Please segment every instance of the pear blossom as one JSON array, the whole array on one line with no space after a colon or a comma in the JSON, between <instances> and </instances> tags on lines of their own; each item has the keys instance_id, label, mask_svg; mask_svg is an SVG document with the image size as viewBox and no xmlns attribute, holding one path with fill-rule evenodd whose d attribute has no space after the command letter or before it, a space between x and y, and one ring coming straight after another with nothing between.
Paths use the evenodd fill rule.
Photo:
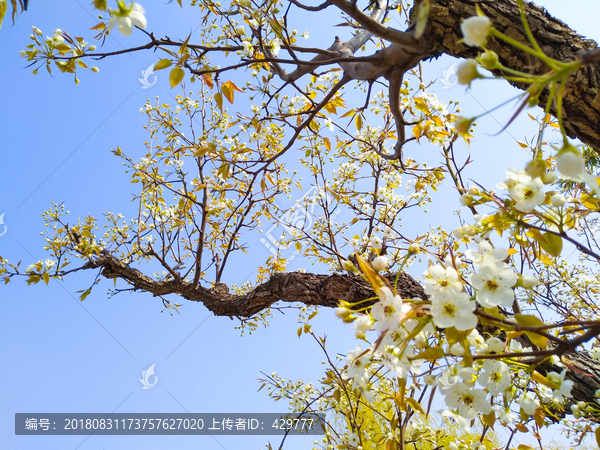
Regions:
<instances>
[{"instance_id":1,"label":"pear blossom","mask_svg":"<svg viewBox=\"0 0 600 450\"><path fill-rule=\"evenodd\" d=\"M482 78L482 76L478 73L477 68L478 64L475 59L470 58L467 59L459 65L456 72L457 76L458 83L464 85L470 85L473 80L477 78Z\"/></svg>"},{"instance_id":2,"label":"pear blossom","mask_svg":"<svg viewBox=\"0 0 600 450\"><path fill-rule=\"evenodd\" d=\"M465 255L472 261L474 266L478 267L485 264L491 264L500 267L504 267L507 265L503 262L508 258L508 250L501 248L494 248L489 240L483 240L478 243L477 250L469 250L465 251Z\"/></svg>"},{"instance_id":3,"label":"pear blossom","mask_svg":"<svg viewBox=\"0 0 600 450\"><path fill-rule=\"evenodd\" d=\"M436 326L440 328L454 327L460 331L465 331L474 328L477 324L477 317L472 313L475 309L475 303L470 301L469 297L465 292L460 292L453 297L434 299L431 306L431 313L433 317L433 321Z\"/></svg>"},{"instance_id":4,"label":"pear blossom","mask_svg":"<svg viewBox=\"0 0 600 450\"><path fill-rule=\"evenodd\" d=\"M277 38L271 42L272 46L272 51L274 55L276 55L280 52L281 46L281 41Z\"/></svg>"},{"instance_id":5,"label":"pear blossom","mask_svg":"<svg viewBox=\"0 0 600 450\"><path fill-rule=\"evenodd\" d=\"M464 355L465 354L465 350L463 346L459 343L454 343L450 348L450 353L454 356L455 356L459 357Z\"/></svg>"},{"instance_id":6,"label":"pear blossom","mask_svg":"<svg viewBox=\"0 0 600 450\"><path fill-rule=\"evenodd\" d=\"M372 265L373 268L378 271L381 271L386 269L389 263L388 258L384 256L378 256L373 260Z\"/></svg>"},{"instance_id":7,"label":"pear blossom","mask_svg":"<svg viewBox=\"0 0 600 450\"><path fill-rule=\"evenodd\" d=\"M555 372L551 372L547 374L547 378L556 385L558 386L558 389L555 389L553 393L553 397L560 402L564 402L565 398L572 398L571 391L574 384L572 380L565 379L567 369L565 369L559 374Z\"/></svg>"},{"instance_id":8,"label":"pear blossom","mask_svg":"<svg viewBox=\"0 0 600 450\"><path fill-rule=\"evenodd\" d=\"M364 351L359 345L353 350L347 351L346 360L348 367L348 376L354 379L358 383L363 385L366 380L366 365L369 360L369 351Z\"/></svg>"},{"instance_id":9,"label":"pear blossom","mask_svg":"<svg viewBox=\"0 0 600 450\"><path fill-rule=\"evenodd\" d=\"M511 379L509 370L507 365L501 361L485 360L483 364L484 372L479 376L478 383L487 389L490 394L495 395L500 394L506 390L511 384Z\"/></svg>"},{"instance_id":10,"label":"pear blossom","mask_svg":"<svg viewBox=\"0 0 600 450\"><path fill-rule=\"evenodd\" d=\"M434 265L429 268L429 272L424 273L425 278L423 284L425 293L436 298L451 298L462 292L463 286L459 278L458 272L452 267L444 267L440 265Z\"/></svg>"},{"instance_id":11,"label":"pear blossom","mask_svg":"<svg viewBox=\"0 0 600 450\"><path fill-rule=\"evenodd\" d=\"M583 172L585 168L585 162L581 151L577 148L566 142L562 149L560 149L556 157L557 168L562 175L569 178L575 178Z\"/></svg>"},{"instance_id":12,"label":"pear blossom","mask_svg":"<svg viewBox=\"0 0 600 450\"><path fill-rule=\"evenodd\" d=\"M490 19L484 16L475 16L467 19L462 23L460 27L464 37L463 40L466 45L477 47L481 46L484 42L489 33L491 26Z\"/></svg>"},{"instance_id":13,"label":"pear blossom","mask_svg":"<svg viewBox=\"0 0 600 450\"><path fill-rule=\"evenodd\" d=\"M560 193L556 193L558 194L553 195L550 200L553 206L558 207L564 206L565 202L566 204L566 199L564 195Z\"/></svg>"},{"instance_id":14,"label":"pear blossom","mask_svg":"<svg viewBox=\"0 0 600 450\"><path fill-rule=\"evenodd\" d=\"M383 331L387 329L393 329L402 323L402 320L410 308L408 305L403 305L402 298L398 295L394 296L388 287L381 287L379 290L379 295L380 299L371 309L371 315L377 322L375 329L378 331Z\"/></svg>"},{"instance_id":15,"label":"pear blossom","mask_svg":"<svg viewBox=\"0 0 600 450\"><path fill-rule=\"evenodd\" d=\"M502 353L505 347L505 342L500 339L495 337L491 337L486 341L487 347L489 352L496 353Z\"/></svg>"},{"instance_id":16,"label":"pear blossom","mask_svg":"<svg viewBox=\"0 0 600 450\"><path fill-rule=\"evenodd\" d=\"M530 179L518 183L509 189L509 194L516 203L515 208L522 212L528 212L532 210L537 206L543 203L545 199L545 194L542 190L544 184L540 178L531 179L531 177L527 177Z\"/></svg>"},{"instance_id":17,"label":"pear blossom","mask_svg":"<svg viewBox=\"0 0 600 450\"><path fill-rule=\"evenodd\" d=\"M249 41L243 41L242 43L243 49L242 51L246 56L251 57L253 53L253 47Z\"/></svg>"},{"instance_id":18,"label":"pear blossom","mask_svg":"<svg viewBox=\"0 0 600 450\"><path fill-rule=\"evenodd\" d=\"M536 410L540 405L540 403L533 393L527 392L520 401L519 404L522 411L526 414L530 416L534 414Z\"/></svg>"},{"instance_id":19,"label":"pear blossom","mask_svg":"<svg viewBox=\"0 0 600 450\"><path fill-rule=\"evenodd\" d=\"M453 388L451 392L446 396L445 400L447 405L452 408L458 408L461 416L468 420L474 419L478 413L488 414L492 411L492 407L486 399L486 392L479 389L473 389L465 383L458 383Z\"/></svg>"},{"instance_id":20,"label":"pear blossom","mask_svg":"<svg viewBox=\"0 0 600 450\"><path fill-rule=\"evenodd\" d=\"M489 308L500 305L507 306L512 306L514 299L514 295L512 288L518 280L518 276L515 272L508 268L499 268L490 264L486 264L481 267L478 273L471 274L469 278L471 284L477 291L477 299L478 303L485 307Z\"/></svg>"},{"instance_id":21,"label":"pear blossom","mask_svg":"<svg viewBox=\"0 0 600 450\"><path fill-rule=\"evenodd\" d=\"M530 289L541 284L540 280L536 277L532 275L522 275L520 281L521 286L526 289Z\"/></svg>"},{"instance_id":22,"label":"pear blossom","mask_svg":"<svg viewBox=\"0 0 600 450\"><path fill-rule=\"evenodd\" d=\"M128 6L125 5L124 0L116 0L119 8L118 11L111 11L112 15L109 21L107 28L110 33L115 25L116 25L121 34L125 36L131 36L133 27L136 26L144 30L148 24L144 15L145 11L143 7L137 3L133 2Z\"/></svg>"},{"instance_id":23,"label":"pear blossom","mask_svg":"<svg viewBox=\"0 0 600 450\"><path fill-rule=\"evenodd\" d=\"M370 330L373 323L373 321L371 317L367 315L362 315L356 319L353 323L353 327L356 329L355 334L357 338L364 338L366 333L366 332Z\"/></svg>"},{"instance_id":24,"label":"pear blossom","mask_svg":"<svg viewBox=\"0 0 600 450\"><path fill-rule=\"evenodd\" d=\"M378 237L375 236L371 237L369 242L371 247L374 249L376 249L380 250L382 247L382 240Z\"/></svg>"}]
</instances>

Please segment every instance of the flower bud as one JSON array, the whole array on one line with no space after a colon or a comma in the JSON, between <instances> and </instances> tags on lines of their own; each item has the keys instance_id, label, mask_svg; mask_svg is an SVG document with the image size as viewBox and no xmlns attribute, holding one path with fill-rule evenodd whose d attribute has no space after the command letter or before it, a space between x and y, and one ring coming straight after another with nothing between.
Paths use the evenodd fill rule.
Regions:
<instances>
[{"instance_id":1,"label":"flower bud","mask_svg":"<svg viewBox=\"0 0 600 450\"><path fill-rule=\"evenodd\" d=\"M520 279L518 283L520 285L524 288L526 289L530 289L541 284L540 280L536 277L531 275L523 275Z\"/></svg>"},{"instance_id":2,"label":"flower bud","mask_svg":"<svg viewBox=\"0 0 600 450\"><path fill-rule=\"evenodd\" d=\"M566 197L562 194L558 193L554 195L553 195L550 200L553 206L558 207L564 206L566 202Z\"/></svg>"},{"instance_id":3,"label":"flower bud","mask_svg":"<svg viewBox=\"0 0 600 450\"><path fill-rule=\"evenodd\" d=\"M377 271L381 271L386 269L389 263L387 257L383 256L379 256L374 259L372 263L372 267Z\"/></svg>"},{"instance_id":4,"label":"flower bud","mask_svg":"<svg viewBox=\"0 0 600 450\"><path fill-rule=\"evenodd\" d=\"M355 267L353 263L349 260L348 261L347 259L342 261L342 267L344 270L351 271L355 271Z\"/></svg>"},{"instance_id":5,"label":"flower bud","mask_svg":"<svg viewBox=\"0 0 600 450\"><path fill-rule=\"evenodd\" d=\"M473 80L477 78L484 78L477 72L477 68L478 62L474 59L471 58L466 60L460 64L457 70L457 75L458 83L464 85L470 85Z\"/></svg>"},{"instance_id":6,"label":"flower bud","mask_svg":"<svg viewBox=\"0 0 600 450\"><path fill-rule=\"evenodd\" d=\"M570 178L575 178L585 170L585 162L581 150L565 141L564 146L559 150L556 159L557 168L563 176Z\"/></svg>"},{"instance_id":7,"label":"flower bud","mask_svg":"<svg viewBox=\"0 0 600 450\"><path fill-rule=\"evenodd\" d=\"M455 124L454 125L457 132L461 135L465 135L469 132L470 128L473 123L475 119L473 118L471 119L463 117L458 116L455 120Z\"/></svg>"},{"instance_id":8,"label":"flower bud","mask_svg":"<svg viewBox=\"0 0 600 450\"><path fill-rule=\"evenodd\" d=\"M543 159L535 158L529 162L526 166L526 171L529 176L534 179L537 178L541 178L546 171L547 165Z\"/></svg>"},{"instance_id":9,"label":"flower bud","mask_svg":"<svg viewBox=\"0 0 600 450\"><path fill-rule=\"evenodd\" d=\"M552 172L546 171L542 176L542 182L545 184L551 184L555 182L557 178L557 174L556 172Z\"/></svg>"},{"instance_id":10,"label":"flower bud","mask_svg":"<svg viewBox=\"0 0 600 450\"><path fill-rule=\"evenodd\" d=\"M498 55L494 52L489 50L485 50L487 51L477 59L483 68L488 70L492 70L498 67L499 65Z\"/></svg>"},{"instance_id":11,"label":"flower bud","mask_svg":"<svg viewBox=\"0 0 600 450\"><path fill-rule=\"evenodd\" d=\"M489 33L491 26L490 19L484 16L475 16L467 19L462 23L460 27L464 37L463 40L466 45L478 47L484 43Z\"/></svg>"},{"instance_id":12,"label":"flower bud","mask_svg":"<svg viewBox=\"0 0 600 450\"><path fill-rule=\"evenodd\" d=\"M420 247L415 242L408 247L408 254L410 255L414 255L420 253Z\"/></svg>"},{"instance_id":13,"label":"flower bud","mask_svg":"<svg viewBox=\"0 0 600 450\"><path fill-rule=\"evenodd\" d=\"M467 206L472 204L474 200L474 199L471 195L467 194L462 194L464 195L461 195L459 200L462 205Z\"/></svg>"}]
</instances>

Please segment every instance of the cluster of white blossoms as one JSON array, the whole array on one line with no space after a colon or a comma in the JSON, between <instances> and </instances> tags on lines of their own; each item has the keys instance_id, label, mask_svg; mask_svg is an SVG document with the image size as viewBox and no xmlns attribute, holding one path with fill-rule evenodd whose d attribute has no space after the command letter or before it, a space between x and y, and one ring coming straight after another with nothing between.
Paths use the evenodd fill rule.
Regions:
<instances>
[{"instance_id":1,"label":"cluster of white blossoms","mask_svg":"<svg viewBox=\"0 0 600 450\"><path fill-rule=\"evenodd\" d=\"M456 269L450 264L445 266L439 265L432 265L426 273L423 285L426 294L430 296L431 304L430 311L435 325L440 328L454 327L458 330L466 331L474 328L477 324L477 318L473 312L476 307L476 303L471 301L470 297L464 290L462 282Z\"/></svg>"}]
</instances>

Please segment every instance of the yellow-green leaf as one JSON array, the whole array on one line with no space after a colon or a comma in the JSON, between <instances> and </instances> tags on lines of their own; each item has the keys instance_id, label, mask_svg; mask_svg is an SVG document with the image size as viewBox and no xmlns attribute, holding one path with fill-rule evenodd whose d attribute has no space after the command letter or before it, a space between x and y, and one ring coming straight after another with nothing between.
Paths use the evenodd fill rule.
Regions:
<instances>
[{"instance_id":1,"label":"yellow-green leaf","mask_svg":"<svg viewBox=\"0 0 600 450\"><path fill-rule=\"evenodd\" d=\"M562 239L561 237L551 233L543 233L544 240L539 241L541 246L546 252L552 256L558 257L561 254L563 245Z\"/></svg>"},{"instance_id":2,"label":"yellow-green leaf","mask_svg":"<svg viewBox=\"0 0 600 450\"><path fill-rule=\"evenodd\" d=\"M418 360L422 359L431 361L432 360L436 360L441 358L445 355L444 351L442 347L436 346L438 347L430 347L418 354L408 359L413 360Z\"/></svg>"},{"instance_id":3,"label":"yellow-green leaf","mask_svg":"<svg viewBox=\"0 0 600 450\"><path fill-rule=\"evenodd\" d=\"M185 75L185 70L180 67L176 67L171 70L169 77L170 84L172 88L178 85L183 79Z\"/></svg>"},{"instance_id":4,"label":"yellow-green leaf","mask_svg":"<svg viewBox=\"0 0 600 450\"><path fill-rule=\"evenodd\" d=\"M162 59L157 63L155 64L154 69L155 70L161 70L169 67L172 65L172 61L168 59Z\"/></svg>"},{"instance_id":5,"label":"yellow-green leaf","mask_svg":"<svg viewBox=\"0 0 600 450\"><path fill-rule=\"evenodd\" d=\"M515 318L519 325L528 326L533 327L542 326L545 324L538 317L530 315L515 314ZM542 349L545 350L547 346L547 338L538 334L534 332L529 331L525 331L525 333L529 338L533 344Z\"/></svg>"},{"instance_id":6,"label":"yellow-green leaf","mask_svg":"<svg viewBox=\"0 0 600 450\"><path fill-rule=\"evenodd\" d=\"M49 275L46 271L43 275L43 281L44 281L47 286L49 282Z\"/></svg>"},{"instance_id":7,"label":"yellow-green leaf","mask_svg":"<svg viewBox=\"0 0 600 450\"><path fill-rule=\"evenodd\" d=\"M377 296L380 288L385 286L385 283L381 276L371 268L370 264L366 263L358 254L357 257L361 269L365 275L368 281L375 291Z\"/></svg>"},{"instance_id":8,"label":"yellow-green leaf","mask_svg":"<svg viewBox=\"0 0 600 450\"><path fill-rule=\"evenodd\" d=\"M422 414L425 415L425 413L422 407L414 398L410 397L406 399L406 403L408 403L411 407L412 409L417 411Z\"/></svg>"},{"instance_id":9,"label":"yellow-green leaf","mask_svg":"<svg viewBox=\"0 0 600 450\"><path fill-rule=\"evenodd\" d=\"M223 101L222 94L219 92L217 92L214 97L217 104L217 105L222 112L223 110Z\"/></svg>"}]
</instances>

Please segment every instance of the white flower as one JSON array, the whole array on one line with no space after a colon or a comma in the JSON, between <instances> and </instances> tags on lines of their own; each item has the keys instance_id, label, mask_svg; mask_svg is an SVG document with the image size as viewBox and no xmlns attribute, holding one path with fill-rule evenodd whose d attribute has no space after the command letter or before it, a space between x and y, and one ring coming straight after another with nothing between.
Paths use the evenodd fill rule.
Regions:
<instances>
[{"instance_id":1,"label":"white flower","mask_svg":"<svg viewBox=\"0 0 600 450\"><path fill-rule=\"evenodd\" d=\"M460 331L465 331L474 328L477 324L477 317L472 313L475 309L475 303L470 301L469 297L465 292L461 292L452 297L435 299L432 301L431 312L434 324L440 328L454 327Z\"/></svg>"},{"instance_id":2,"label":"white flower","mask_svg":"<svg viewBox=\"0 0 600 450\"><path fill-rule=\"evenodd\" d=\"M304 39L308 39L309 37L309 32L305 30L301 35Z\"/></svg>"},{"instance_id":3,"label":"white flower","mask_svg":"<svg viewBox=\"0 0 600 450\"><path fill-rule=\"evenodd\" d=\"M566 199L564 195L560 193L558 193L554 195L550 199L553 206L558 207L564 206L565 202L566 204Z\"/></svg>"},{"instance_id":4,"label":"white flower","mask_svg":"<svg viewBox=\"0 0 600 450\"><path fill-rule=\"evenodd\" d=\"M398 294L394 296L388 287L381 287L379 290L379 295L380 299L371 309L371 316L378 322L375 329L379 331L383 331L387 329L394 329L401 324L403 317L408 310L409 306L408 305L404 306L401 298Z\"/></svg>"},{"instance_id":5,"label":"white flower","mask_svg":"<svg viewBox=\"0 0 600 450\"><path fill-rule=\"evenodd\" d=\"M495 395L502 393L511 385L511 380L510 373L506 364L500 361L485 360L483 366L484 372L479 376L478 383L487 388L490 394Z\"/></svg>"},{"instance_id":6,"label":"white flower","mask_svg":"<svg viewBox=\"0 0 600 450\"><path fill-rule=\"evenodd\" d=\"M471 250L467 250L465 254L473 263L477 267L478 267L484 264L493 264L502 268L506 266L504 262L508 257L508 250L501 248L494 248L489 240L483 240L478 243L478 247L477 251Z\"/></svg>"},{"instance_id":7,"label":"white flower","mask_svg":"<svg viewBox=\"0 0 600 450\"><path fill-rule=\"evenodd\" d=\"M255 104L252 104L251 107L252 111L256 113L259 113L261 109L261 107Z\"/></svg>"},{"instance_id":8,"label":"white flower","mask_svg":"<svg viewBox=\"0 0 600 450\"><path fill-rule=\"evenodd\" d=\"M450 353L454 356L455 356L459 357L464 355L465 354L465 350L463 346L459 343L454 343L450 348Z\"/></svg>"},{"instance_id":9,"label":"white flower","mask_svg":"<svg viewBox=\"0 0 600 450\"><path fill-rule=\"evenodd\" d=\"M484 414L488 414L493 410L490 404L486 399L486 392L479 389L472 389L468 384L460 383L454 386L451 392L447 395L445 400L447 405L452 408L458 408L461 416L468 420L473 420L477 415L479 411Z\"/></svg>"},{"instance_id":10,"label":"white flower","mask_svg":"<svg viewBox=\"0 0 600 450\"><path fill-rule=\"evenodd\" d=\"M536 410L540 405L540 403L533 393L527 392L519 402L521 409L524 413L530 416L534 414Z\"/></svg>"},{"instance_id":11,"label":"white flower","mask_svg":"<svg viewBox=\"0 0 600 450\"><path fill-rule=\"evenodd\" d=\"M358 446L360 442L359 439L359 438L356 433L353 432L346 435L346 438L350 446L354 447Z\"/></svg>"},{"instance_id":12,"label":"white flower","mask_svg":"<svg viewBox=\"0 0 600 450\"><path fill-rule=\"evenodd\" d=\"M477 291L477 299L478 303L485 307L490 308L499 305L507 306L508 307L512 305L514 300L514 295L512 288L518 280L518 276L515 272L508 268L499 269L498 267L490 264L486 264L481 267L478 273L471 274L469 278L471 284Z\"/></svg>"},{"instance_id":13,"label":"white flower","mask_svg":"<svg viewBox=\"0 0 600 450\"><path fill-rule=\"evenodd\" d=\"M565 379L567 369L565 369L559 374L555 372L551 372L547 374L547 378L556 385L558 386L558 389L555 389L553 393L554 398L560 402L564 402L565 398L572 398L571 391L574 384L572 380Z\"/></svg>"},{"instance_id":14,"label":"white flower","mask_svg":"<svg viewBox=\"0 0 600 450\"><path fill-rule=\"evenodd\" d=\"M500 419L501 420L507 424L511 424L516 422L518 420L518 416L509 409L511 408L507 407L506 409L502 408L500 405L496 405L492 408L497 412Z\"/></svg>"},{"instance_id":15,"label":"white flower","mask_svg":"<svg viewBox=\"0 0 600 450\"><path fill-rule=\"evenodd\" d=\"M325 121L326 126L328 127L330 131L334 131L334 126L332 120L330 118L326 118Z\"/></svg>"},{"instance_id":16,"label":"white flower","mask_svg":"<svg viewBox=\"0 0 600 450\"><path fill-rule=\"evenodd\" d=\"M520 183L530 180L532 178L524 171L519 171L514 168L509 168L505 171L507 176L504 182L498 184L498 187L504 189L510 189Z\"/></svg>"},{"instance_id":17,"label":"white flower","mask_svg":"<svg viewBox=\"0 0 600 450\"><path fill-rule=\"evenodd\" d=\"M488 349L489 352L496 353L502 353L505 347L505 342L500 339L495 337L490 337L486 342Z\"/></svg>"},{"instance_id":18,"label":"white flower","mask_svg":"<svg viewBox=\"0 0 600 450\"><path fill-rule=\"evenodd\" d=\"M111 31L115 24L116 24L120 33L126 36L130 36L134 25L144 30L148 24L144 15L145 11L143 7L137 3L133 2L128 6L125 5L124 0L118 0L117 2L119 9L118 11L113 11L107 27L109 32Z\"/></svg>"},{"instance_id":19,"label":"white flower","mask_svg":"<svg viewBox=\"0 0 600 450\"><path fill-rule=\"evenodd\" d=\"M461 24L461 28L464 38L463 40L466 45L478 47L483 44L490 31L491 25L489 18L482 16L475 16L467 19Z\"/></svg>"},{"instance_id":20,"label":"white flower","mask_svg":"<svg viewBox=\"0 0 600 450\"><path fill-rule=\"evenodd\" d=\"M374 236L370 238L370 246L374 249L378 249L379 251L382 247L382 242L380 238L375 236Z\"/></svg>"},{"instance_id":21,"label":"white flower","mask_svg":"<svg viewBox=\"0 0 600 450\"><path fill-rule=\"evenodd\" d=\"M367 331L371 329L373 322L372 318L368 315L363 315L354 320L353 327L356 329L355 334L357 338L364 338Z\"/></svg>"},{"instance_id":22,"label":"white flower","mask_svg":"<svg viewBox=\"0 0 600 450\"><path fill-rule=\"evenodd\" d=\"M452 267L445 267L438 265L434 265L429 268L429 273L425 272L425 277L423 284L425 293L436 298L451 298L462 292L463 286L459 278L457 271Z\"/></svg>"},{"instance_id":23,"label":"white flower","mask_svg":"<svg viewBox=\"0 0 600 450\"><path fill-rule=\"evenodd\" d=\"M281 41L277 38L271 42L271 43L273 47L272 50L273 54L276 55L278 54L281 48Z\"/></svg>"},{"instance_id":24,"label":"white flower","mask_svg":"<svg viewBox=\"0 0 600 450\"><path fill-rule=\"evenodd\" d=\"M346 359L348 367L348 376L352 378L360 384L364 383L366 376L365 366L369 360L369 351L365 351L358 345L355 350L351 350L347 352Z\"/></svg>"},{"instance_id":25,"label":"white flower","mask_svg":"<svg viewBox=\"0 0 600 450\"><path fill-rule=\"evenodd\" d=\"M476 78L482 78L480 74L478 73L477 68L478 63L475 59L469 58L460 64L457 69L457 79L459 84L466 85L470 85L472 81Z\"/></svg>"},{"instance_id":26,"label":"white flower","mask_svg":"<svg viewBox=\"0 0 600 450\"><path fill-rule=\"evenodd\" d=\"M563 176L570 178L575 178L583 172L585 168L585 162L582 153L578 148L566 143L556 156L556 163L558 169Z\"/></svg>"},{"instance_id":27,"label":"white flower","mask_svg":"<svg viewBox=\"0 0 600 450\"><path fill-rule=\"evenodd\" d=\"M253 53L253 47L249 41L243 41L242 43L243 49L242 51L246 56L251 57Z\"/></svg>"},{"instance_id":28,"label":"white flower","mask_svg":"<svg viewBox=\"0 0 600 450\"><path fill-rule=\"evenodd\" d=\"M515 208L522 212L528 212L532 210L537 206L543 203L545 199L545 194L542 190L544 184L540 178L531 179L517 184L509 189L509 194L516 203Z\"/></svg>"},{"instance_id":29,"label":"white flower","mask_svg":"<svg viewBox=\"0 0 600 450\"><path fill-rule=\"evenodd\" d=\"M374 259L372 263L372 267L377 271L381 271L386 269L388 266L389 262L387 257L383 256L379 256Z\"/></svg>"}]
</instances>

